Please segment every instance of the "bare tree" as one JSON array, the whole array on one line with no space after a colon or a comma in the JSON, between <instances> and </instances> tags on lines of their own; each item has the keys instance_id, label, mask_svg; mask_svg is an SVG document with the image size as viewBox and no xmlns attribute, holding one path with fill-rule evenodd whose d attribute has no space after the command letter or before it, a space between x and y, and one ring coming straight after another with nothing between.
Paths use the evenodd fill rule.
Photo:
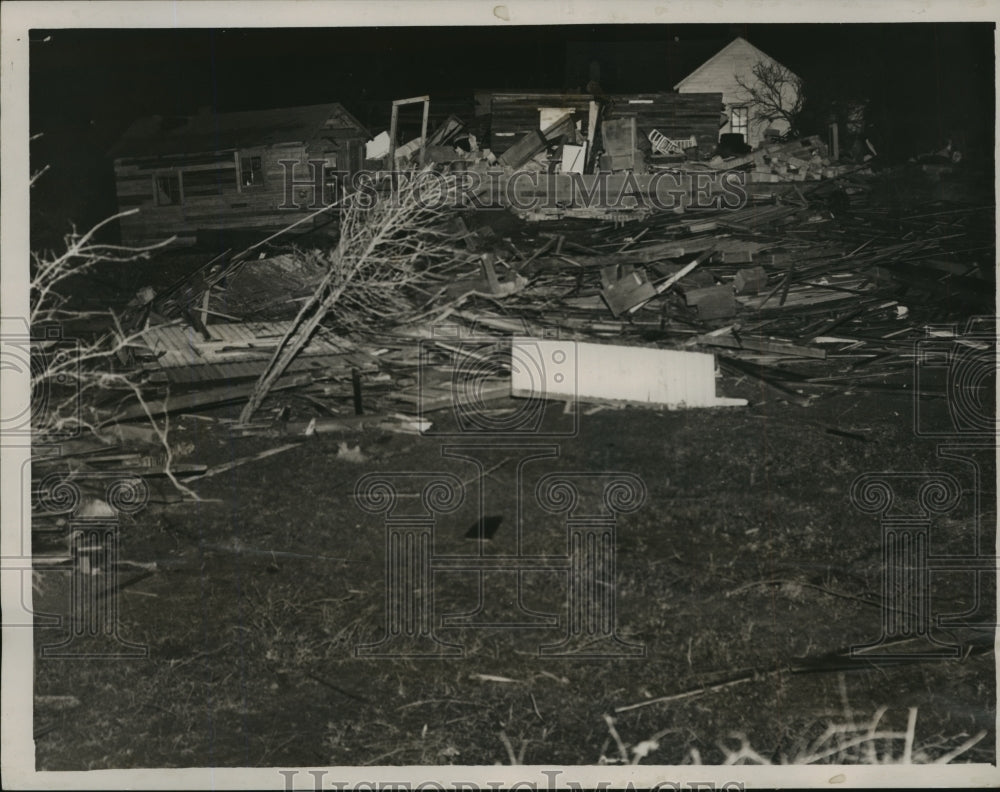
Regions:
<instances>
[{"instance_id":1,"label":"bare tree","mask_svg":"<svg viewBox=\"0 0 1000 792\"><path fill-rule=\"evenodd\" d=\"M82 234L75 229L64 238L65 248L62 252L32 252L30 268L30 312L27 325L30 333L40 336L31 340L30 388L32 409L31 424L33 445L48 445L85 432L101 440L101 427L116 420L115 406L103 403L109 393L130 394L139 402L163 450L163 472L180 492L198 500L198 495L177 480L171 469L173 454L168 438L169 420L164 414L162 426L158 424L145 399L137 373L117 365L142 338L142 331L127 332L115 313L86 311L71 306L71 296L79 287L79 279L103 265L128 264L145 259L172 242L173 238L145 247L130 247L100 242L96 237L110 223L139 210L133 209L109 217ZM99 318L106 321L107 330L97 338L64 339L60 328L68 323ZM32 184L44 173L44 169L32 177Z\"/></svg>"},{"instance_id":2,"label":"bare tree","mask_svg":"<svg viewBox=\"0 0 1000 792\"><path fill-rule=\"evenodd\" d=\"M803 107L805 95L803 81L784 66L772 61L757 61L752 68L750 78L739 75L735 78L744 95L742 99L746 104L752 117L770 122L781 119L787 122L791 131L797 131L798 119Z\"/></svg>"},{"instance_id":3,"label":"bare tree","mask_svg":"<svg viewBox=\"0 0 1000 792\"><path fill-rule=\"evenodd\" d=\"M443 177L429 166L398 175L391 193L381 195L371 205L366 192L349 193L341 202L339 241L334 250L313 252L306 257L323 265L327 271L276 348L239 419L246 424L281 375L335 306L337 322L343 327L360 329L388 319L398 321L413 310L406 293L416 293L432 298L445 290L448 280L440 272L443 266L453 262L456 255L450 245L451 233L442 226L458 199L457 179Z\"/></svg>"}]
</instances>

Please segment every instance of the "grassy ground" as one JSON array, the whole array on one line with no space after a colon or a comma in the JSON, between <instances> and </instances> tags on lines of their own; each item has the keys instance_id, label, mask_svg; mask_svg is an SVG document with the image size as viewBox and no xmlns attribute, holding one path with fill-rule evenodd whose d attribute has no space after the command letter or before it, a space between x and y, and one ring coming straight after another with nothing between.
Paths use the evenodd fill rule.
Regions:
<instances>
[{"instance_id":1,"label":"grassy ground","mask_svg":"<svg viewBox=\"0 0 1000 792\"><path fill-rule=\"evenodd\" d=\"M368 472L447 470L470 482L470 502L437 521L435 553L472 552L466 534L476 521L474 467L441 455L441 439L393 434L312 437L300 447L192 485L206 501L191 505L151 505L123 526L123 560L157 563L155 575L126 565L120 572L121 635L150 647L147 660L36 660L37 767L47 770L147 767L367 764L576 764L621 759L606 714L627 751L653 736L657 747L642 761L723 763L742 735L760 756L775 763L804 756L829 724L868 720L885 706L880 729L906 730L909 708L917 707L916 745L926 759L940 756L983 729L988 735L958 761L994 761L994 655L974 650L961 660L877 666L857 659L803 673L798 658L820 658L880 636L881 542L878 520L853 508L848 492L856 476L867 471L948 469L972 489L970 471L935 457L935 445L913 435L909 396L848 393L807 408L767 401L748 384L726 380L724 394L751 396L751 408L678 412L632 409L583 415L578 435L558 441L560 457L526 465L527 483L552 470L627 471L641 477L649 493L642 509L618 519L618 633L647 647L643 658L591 660L536 656L539 644L559 643L565 628L441 628L439 638L465 645L465 657L445 659L357 659L353 648L383 635L385 538L381 521L353 505L355 480ZM172 440L191 449L187 460L215 464L284 442L265 438L232 438L216 424L187 418L176 424ZM509 552L513 549L516 499L512 454L496 447L488 452L487 514L504 518L485 552ZM934 553L972 552L972 511L968 499L932 527ZM565 526L527 501L524 506L526 551L558 554L565 545ZM524 605L565 616L565 580L549 570L523 575ZM454 572L435 575L438 613L472 610L478 600L475 575ZM933 575L933 612L960 612L971 607L974 588L965 572ZM508 621L516 599L510 575L486 575L485 615ZM35 609L64 613L68 596L68 575L43 573ZM616 708L711 685L749 669L757 676L677 700L614 713ZM971 645L985 634L958 629L937 635ZM567 420L562 404L552 404L545 419L554 427ZM985 526L993 532L995 493L987 486ZM360 446L363 462L341 452L344 439ZM38 645L59 640L59 630L38 630Z\"/></svg>"}]
</instances>

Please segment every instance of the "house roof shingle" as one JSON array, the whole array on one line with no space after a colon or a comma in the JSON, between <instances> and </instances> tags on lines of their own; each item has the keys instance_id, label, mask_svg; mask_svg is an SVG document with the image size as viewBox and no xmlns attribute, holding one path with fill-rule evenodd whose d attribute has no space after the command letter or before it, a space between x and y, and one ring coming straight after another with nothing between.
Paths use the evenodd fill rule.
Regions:
<instances>
[{"instance_id":1,"label":"house roof shingle","mask_svg":"<svg viewBox=\"0 0 1000 792\"><path fill-rule=\"evenodd\" d=\"M370 137L366 128L338 102L306 106L225 113L202 112L192 116L172 118L159 116L140 118L130 126L108 154L114 159L130 157L153 156L201 152L219 152L243 148L293 142L305 143L323 137L333 139L356 136Z\"/></svg>"}]
</instances>

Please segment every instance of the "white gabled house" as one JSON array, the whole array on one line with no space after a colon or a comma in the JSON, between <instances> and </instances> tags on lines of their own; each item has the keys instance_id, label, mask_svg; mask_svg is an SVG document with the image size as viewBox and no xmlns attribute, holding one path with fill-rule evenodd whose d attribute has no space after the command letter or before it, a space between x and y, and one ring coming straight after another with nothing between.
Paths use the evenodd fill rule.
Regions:
<instances>
[{"instance_id":1,"label":"white gabled house","mask_svg":"<svg viewBox=\"0 0 1000 792\"><path fill-rule=\"evenodd\" d=\"M778 87L775 98L785 107L793 107L799 99L798 76L743 38L737 37L674 86L674 90L683 93L721 92L727 118L720 129L720 134L733 133L743 134L747 145L758 146L764 138L765 129L773 129L782 135L790 129L788 121L756 104L746 86L762 87L753 70L758 62L779 72L788 80Z\"/></svg>"}]
</instances>

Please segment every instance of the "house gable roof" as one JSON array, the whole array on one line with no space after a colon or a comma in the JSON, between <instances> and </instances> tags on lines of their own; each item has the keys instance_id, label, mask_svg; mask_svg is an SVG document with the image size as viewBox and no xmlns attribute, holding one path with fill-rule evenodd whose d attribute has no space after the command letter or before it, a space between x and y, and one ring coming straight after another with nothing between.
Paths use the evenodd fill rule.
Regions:
<instances>
[{"instance_id":1,"label":"house gable roof","mask_svg":"<svg viewBox=\"0 0 1000 792\"><path fill-rule=\"evenodd\" d=\"M112 159L206 152L218 152L283 143L307 143L324 138L333 141L347 137L370 137L366 128L338 102L306 106L225 113L202 112L192 116L169 118L158 116L140 118L130 126L108 154Z\"/></svg>"},{"instance_id":2,"label":"house gable roof","mask_svg":"<svg viewBox=\"0 0 1000 792\"><path fill-rule=\"evenodd\" d=\"M739 49L748 49L761 60L765 60L780 66L790 72L786 67L742 37L737 37L672 87L675 90L679 90L687 83L712 66L713 63Z\"/></svg>"}]
</instances>

